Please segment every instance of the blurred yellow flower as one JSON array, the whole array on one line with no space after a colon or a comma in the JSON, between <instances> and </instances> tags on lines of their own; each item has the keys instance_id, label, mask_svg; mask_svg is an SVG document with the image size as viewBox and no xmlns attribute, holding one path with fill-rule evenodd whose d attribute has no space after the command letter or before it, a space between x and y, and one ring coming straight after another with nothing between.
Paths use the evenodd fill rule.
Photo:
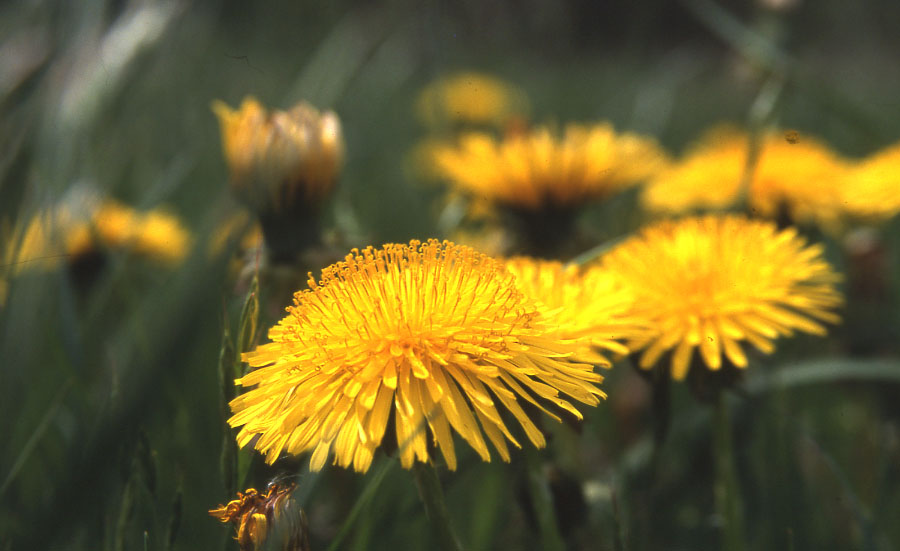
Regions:
<instances>
[{"instance_id":1,"label":"blurred yellow flower","mask_svg":"<svg viewBox=\"0 0 900 551\"><path fill-rule=\"evenodd\" d=\"M553 336L569 340L579 340L589 346L623 355L630 351L620 341L641 335L641 324L632 314L633 296L612 273L597 266L581 269L578 265L521 257L507 259L506 265L516 278L519 289L527 296L536 300L554 328ZM604 356L590 356L591 363L607 367L612 366ZM583 358L589 357L582 353Z\"/></svg>"},{"instance_id":2,"label":"blurred yellow flower","mask_svg":"<svg viewBox=\"0 0 900 551\"><path fill-rule=\"evenodd\" d=\"M184 258L190 245L191 236L176 217L161 210L137 211L114 200L106 200L98 204L76 209L64 204L39 213L7 239L3 260L6 265L14 266L16 272L31 268L52 268L64 261L70 261L88 253L106 250L125 250L165 263L176 263Z\"/></svg>"},{"instance_id":3,"label":"blurred yellow flower","mask_svg":"<svg viewBox=\"0 0 900 551\"><path fill-rule=\"evenodd\" d=\"M751 171L746 196L749 209L762 217L775 218L787 215L792 222L813 222L829 227L838 222L842 213L839 190L848 163L820 142L806 136L769 132L762 138L757 160ZM741 188L749 153L749 138L746 133L726 126L710 130L679 162L659 172L647 183L642 196L642 203L650 210L662 213L680 213L693 210L724 209L734 205L741 197Z\"/></svg>"},{"instance_id":4,"label":"blurred yellow flower","mask_svg":"<svg viewBox=\"0 0 900 551\"><path fill-rule=\"evenodd\" d=\"M90 229L102 248L113 249L126 249L143 256L171 264L181 261L187 254L191 239L190 235L175 216L157 209L140 212L114 201L109 200L104 202L92 216Z\"/></svg>"},{"instance_id":5,"label":"blurred yellow flower","mask_svg":"<svg viewBox=\"0 0 900 551\"><path fill-rule=\"evenodd\" d=\"M501 263L467 247L431 240L353 251L346 259L323 270L321 283L310 279L310 289L296 293L288 315L269 331L270 342L243 356L255 369L236 382L244 387L255 387L232 401L231 427L242 427L237 437L241 447L251 443L272 462L284 451L294 454L312 450L311 470L321 470L331 450L338 465L366 472L393 416L400 462L406 468L430 460L427 439L429 433L451 470L457 465L451 427L486 461L491 461L484 433L505 461L510 459L506 439L520 447L501 416L501 408L511 413L534 445L544 446L544 436L519 403L523 399L559 420L539 402L548 402L581 418L581 414L559 393L593 406L606 395L594 385L603 379L590 365L577 362L578 343L547 336L550 329L535 305L517 290L514 278Z\"/></svg>"},{"instance_id":6,"label":"blurred yellow flower","mask_svg":"<svg viewBox=\"0 0 900 551\"><path fill-rule=\"evenodd\" d=\"M500 141L486 133L471 133L461 136L458 145L435 146L430 148L435 170L456 187L476 197L483 197L500 204L528 210L576 208L591 200L603 199L652 175L666 163L666 156L652 139L632 134L617 134L611 125L602 123L590 126L568 125L561 137L556 137L547 127L539 127L527 133L512 135Z\"/></svg>"},{"instance_id":7,"label":"blurred yellow flower","mask_svg":"<svg viewBox=\"0 0 900 551\"><path fill-rule=\"evenodd\" d=\"M256 99L247 96L237 111L220 101L213 102L212 107L220 122L224 155L230 171L232 189L241 200L259 212L289 212L298 207L307 208L318 204L330 194L340 171L344 149L340 122L336 114L330 111L322 113L303 101L287 111L267 111Z\"/></svg>"},{"instance_id":8,"label":"blurred yellow flower","mask_svg":"<svg viewBox=\"0 0 900 551\"><path fill-rule=\"evenodd\" d=\"M238 493L238 498L209 511L209 514L224 523L232 523L235 527L236 535L241 551L258 551L262 549L276 549L284 551L309 551L309 546L306 516L292 497L296 484L280 485L272 482L265 493L260 493L254 487ZM280 541L274 546L271 536L277 537Z\"/></svg>"},{"instance_id":9,"label":"blurred yellow flower","mask_svg":"<svg viewBox=\"0 0 900 551\"><path fill-rule=\"evenodd\" d=\"M900 142L884 149L863 160L849 171L840 193L848 213L859 218L876 221L894 217L900 210Z\"/></svg>"},{"instance_id":10,"label":"blurred yellow flower","mask_svg":"<svg viewBox=\"0 0 900 551\"><path fill-rule=\"evenodd\" d=\"M522 115L528 111L528 102L525 94L512 85L489 75L472 72L463 72L439 79L431 83L421 93L415 106L419 119L429 127L438 127L444 124L457 122L480 125L501 125L513 117Z\"/></svg>"},{"instance_id":11,"label":"blurred yellow flower","mask_svg":"<svg viewBox=\"0 0 900 551\"><path fill-rule=\"evenodd\" d=\"M653 367L665 352L674 349L671 360L672 377L681 381L687 374L694 348L698 348L703 361L712 371L722 368L722 352L733 365L742 368L747 366L747 359L739 343L745 339L765 354L775 350L772 341L779 336L790 336L796 330L823 336L826 330L820 322L838 323L840 318L831 311L843 302L834 285L840 278L822 257L822 245L808 246L793 228L779 231L773 223L732 216L710 216L667 221L649 227L603 256L602 266L619 276L635 297L634 315L646 320L655 333L630 340L626 345L634 351L643 350L639 363L645 370Z\"/></svg>"}]
</instances>

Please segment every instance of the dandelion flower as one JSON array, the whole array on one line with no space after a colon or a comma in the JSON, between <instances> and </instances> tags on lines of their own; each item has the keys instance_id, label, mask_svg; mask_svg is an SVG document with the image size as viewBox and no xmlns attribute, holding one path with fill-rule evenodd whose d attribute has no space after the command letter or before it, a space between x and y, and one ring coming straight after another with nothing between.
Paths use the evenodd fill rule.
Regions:
<instances>
[{"instance_id":1,"label":"dandelion flower","mask_svg":"<svg viewBox=\"0 0 900 551\"><path fill-rule=\"evenodd\" d=\"M900 212L900 144L895 144L872 155L850 170L841 192L848 213L859 218L876 221L890 218Z\"/></svg>"},{"instance_id":2,"label":"dandelion flower","mask_svg":"<svg viewBox=\"0 0 900 551\"><path fill-rule=\"evenodd\" d=\"M571 248L578 210L589 202L602 200L651 175L665 163L665 156L651 139L631 134L617 134L608 123L589 126L569 125L561 136L556 136L545 126L526 133L516 134L499 141L489 134L471 133L462 136L457 145L431 146L430 151L435 172L457 189L478 200L485 200L499 207L523 242L518 252L543 257L561 257Z\"/></svg>"},{"instance_id":3,"label":"dandelion flower","mask_svg":"<svg viewBox=\"0 0 900 551\"><path fill-rule=\"evenodd\" d=\"M128 251L147 258L170 264L176 263L185 257L192 238L177 217L160 210L139 211L110 199L99 202L82 205L77 208L67 204L62 204L39 213L8 239L4 257L5 263L16 266L17 270L29 268L53 268L63 260L73 261L87 254L105 250Z\"/></svg>"},{"instance_id":4,"label":"dandelion flower","mask_svg":"<svg viewBox=\"0 0 900 551\"><path fill-rule=\"evenodd\" d=\"M335 463L364 473L369 467L392 417L401 464L410 469L415 461L429 462L428 433L452 470L458 465L451 431L458 433L486 462L491 460L484 434L505 462L511 459L506 441L521 447L500 414L505 408L522 427L534 446L546 444L542 433L521 407L523 399L559 420L541 401L582 416L561 393L580 402L595 406L605 394L594 385L603 379L587 364L577 362L578 343L549 337L545 321L535 305L517 290L514 278L501 263L464 246L432 240L353 251L346 259L323 270L321 282L310 279L310 289L296 293L288 315L269 331L270 342L243 356L254 369L236 383L253 388L232 401L231 427L242 427L237 437L241 447L251 443L272 462L284 451L294 454L312 450L311 470L320 470L333 450Z\"/></svg>"},{"instance_id":5,"label":"dandelion flower","mask_svg":"<svg viewBox=\"0 0 900 551\"><path fill-rule=\"evenodd\" d=\"M270 539L267 549L281 549L285 551L309 551L307 524L305 515L292 497L296 484L281 485L272 482L264 494L253 488L238 493L238 498L209 511L209 514L224 523L235 524L236 538L242 551L259 551ZM271 546L272 535L280 539L281 546Z\"/></svg>"},{"instance_id":6,"label":"dandelion flower","mask_svg":"<svg viewBox=\"0 0 900 551\"><path fill-rule=\"evenodd\" d=\"M479 125L500 125L517 115L525 113L529 107L525 94L512 85L492 76L474 72L463 72L440 79L430 84L420 94L416 106L418 116L427 126L434 127L447 123L458 122Z\"/></svg>"},{"instance_id":7,"label":"dandelion flower","mask_svg":"<svg viewBox=\"0 0 900 551\"><path fill-rule=\"evenodd\" d=\"M583 269L576 265L524 257L515 257L506 261L507 268L514 274L519 289L527 296L536 300L554 328L553 335L561 338L580 340L588 346L622 355L630 351L620 342L629 337L635 337L641 333L640 322L631 315L633 296L611 272L597 266ZM612 364L605 357L597 355L591 358L592 363L608 367Z\"/></svg>"},{"instance_id":8,"label":"dandelion flower","mask_svg":"<svg viewBox=\"0 0 900 551\"><path fill-rule=\"evenodd\" d=\"M462 136L458 146L433 147L432 154L436 169L455 186L475 196L487 198L497 203L533 210L551 206L560 208L577 207L591 200L603 199L651 175L662 166L665 156L652 139L632 134L617 134L610 124L603 123L590 126L569 125L561 137L555 137L547 127L540 127L529 133L514 135L501 141L487 134L471 133Z\"/></svg>"},{"instance_id":9,"label":"dandelion flower","mask_svg":"<svg viewBox=\"0 0 900 551\"><path fill-rule=\"evenodd\" d=\"M785 137L783 133L771 132L763 136L755 165L751 169L746 198L749 209L761 217L774 218L786 215L793 221L831 226L838 221L842 209L838 193L847 163L823 144L807 136ZM717 128L707 133L682 160L659 172L646 184L641 200L649 210L661 213L679 213L694 210L712 210L728 208L741 199L741 188L749 153L749 136L732 128Z\"/></svg>"},{"instance_id":10,"label":"dandelion flower","mask_svg":"<svg viewBox=\"0 0 900 551\"><path fill-rule=\"evenodd\" d=\"M93 215L91 221L91 228L98 241L106 248L131 250L136 254L171 264L181 261L186 255L192 239L177 217L162 210L157 209L141 212L114 201L105 201Z\"/></svg>"},{"instance_id":11,"label":"dandelion flower","mask_svg":"<svg viewBox=\"0 0 900 551\"><path fill-rule=\"evenodd\" d=\"M665 352L672 350L671 367L673 379L681 380L686 376L694 349L699 348L700 357L710 370L719 370L723 364L722 353L735 367L744 368L748 362L740 343L745 340L765 354L774 351L773 340L780 336L791 336L795 330L823 336L826 330L821 322L837 323L840 319L831 311L843 301L834 285L840 278L822 257L822 245L808 246L793 228L779 231L773 223L732 216L707 216L674 222L666 221L647 228L611 251L603 258L602 265L619 276L635 297L634 315L646 320L655 331L651 334L630 340L626 345L634 351L643 350L639 362L641 368L650 369Z\"/></svg>"}]
</instances>

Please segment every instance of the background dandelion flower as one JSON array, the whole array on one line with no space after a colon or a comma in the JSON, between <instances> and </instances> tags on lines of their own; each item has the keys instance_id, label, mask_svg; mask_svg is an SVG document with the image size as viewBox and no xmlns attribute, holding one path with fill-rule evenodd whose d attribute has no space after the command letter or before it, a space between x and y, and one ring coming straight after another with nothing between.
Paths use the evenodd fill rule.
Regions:
<instances>
[{"instance_id":1,"label":"background dandelion flower","mask_svg":"<svg viewBox=\"0 0 900 551\"><path fill-rule=\"evenodd\" d=\"M666 157L653 139L629 133L617 134L609 123L590 125L568 125L561 137L554 136L548 127L539 127L528 133L516 134L500 141L485 133L471 133L461 136L458 146L433 147L431 153L437 171L455 186L477 197L484 197L498 203L526 209L541 209L549 206L561 208L578 207L589 201L602 199L650 176L663 166Z\"/></svg>"},{"instance_id":2,"label":"background dandelion flower","mask_svg":"<svg viewBox=\"0 0 900 551\"><path fill-rule=\"evenodd\" d=\"M177 263L186 255L191 243L191 235L178 218L162 210L138 211L115 200L107 199L103 201L74 208L64 203L38 213L10 236L7 240L3 257L4 263L13 266L18 270L39 268L48 269L55 267L64 259L73 261L87 254L107 250L132 252L140 256L167 264Z\"/></svg>"},{"instance_id":3,"label":"background dandelion flower","mask_svg":"<svg viewBox=\"0 0 900 551\"><path fill-rule=\"evenodd\" d=\"M528 101L526 95L514 86L491 75L474 72L462 72L436 80L423 89L416 103L416 109L419 119L431 128L454 122L487 125L500 125L512 117L526 113L528 109Z\"/></svg>"},{"instance_id":4,"label":"background dandelion flower","mask_svg":"<svg viewBox=\"0 0 900 551\"><path fill-rule=\"evenodd\" d=\"M602 265L620 276L635 297L634 314L646 319L655 331L650 335L630 340L627 344L634 352L643 349L639 363L642 368L652 368L665 352L674 349L671 362L672 376L679 380L686 376L694 348L698 348L703 362L712 370L721 369L723 354L735 367L747 367L747 358L739 343L746 340L765 354L774 351L773 339L791 335L796 330L823 336L826 330L820 322L838 323L839 318L831 311L843 301L834 285L840 278L823 259L821 245L808 246L794 229L779 231L773 223L750 220L737 216L707 216L674 222L666 221L650 227L612 250L603 258Z\"/></svg>"},{"instance_id":5,"label":"background dandelion flower","mask_svg":"<svg viewBox=\"0 0 900 551\"><path fill-rule=\"evenodd\" d=\"M320 470L333 449L337 465L367 471L393 412L401 464L408 469L416 461L429 461L426 435L429 431L451 470L457 466L451 429L457 432L486 462L490 460L485 434L504 460L511 458L505 440L520 445L501 418L501 408L511 413L536 447L545 445L544 437L519 404L524 399L559 420L539 402L548 402L579 417L580 413L559 393L593 406L606 395L594 385L603 379L587 364L574 361L578 343L550 337L540 311L516 288L513 276L497 261L466 247L434 240L353 251L346 259L324 270L320 284L310 279L310 289L296 294L288 315L268 332L272 341L243 356L250 365L258 368L237 381L242 387L256 387L230 402L234 414L228 423L242 427L237 437L241 446L251 443L272 462L284 451L296 454L312 450L311 469Z\"/></svg>"},{"instance_id":6,"label":"background dandelion flower","mask_svg":"<svg viewBox=\"0 0 900 551\"><path fill-rule=\"evenodd\" d=\"M583 269L577 265L515 256L506 261L506 267L515 275L517 285L524 294L536 300L555 329L554 334L562 338L580 340L587 346L623 355L629 351L620 341L638 336L642 332L640 323L632 314L633 294L610 272L598 266ZM608 367L612 364L602 355L595 355L591 357L592 363Z\"/></svg>"},{"instance_id":7,"label":"background dandelion flower","mask_svg":"<svg viewBox=\"0 0 900 551\"><path fill-rule=\"evenodd\" d=\"M852 215L866 220L877 221L888 219L900 212L900 142L883 149L867 157L849 171L841 191L841 195L848 211Z\"/></svg>"},{"instance_id":8,"label":"background dandelion flower","mask_svg":"<svg viewBox=\"0 0 900 551\"><path fill-rule=\"evenodd\" d=\"M833 226L839 219L843 210L839 190L848 163L815 138L803 136L795 141L786 140L783 133L769 132L763 137L755 164L751 169L746 198L748 207L753 213L766 218L788 217L791 222L816 223L826 227ZM741 186L749 153L749 138L746 133L729 127L720 127L710 131L678 162L659 172L646 184L641 201L650 210L663 213L679 213L694 210L721 209L730 207L741 199Z\"/></svg>"}]
</instances>

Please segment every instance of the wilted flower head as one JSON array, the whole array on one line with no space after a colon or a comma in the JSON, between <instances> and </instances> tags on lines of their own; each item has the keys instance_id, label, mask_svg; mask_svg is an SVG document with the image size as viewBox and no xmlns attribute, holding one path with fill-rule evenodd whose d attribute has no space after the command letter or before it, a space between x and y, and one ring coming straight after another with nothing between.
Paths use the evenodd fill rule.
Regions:
<instances>
[{"instance_id":1,"label":"wilted flower head","mask_svg":"<svg viewBox=\"0 0 900 551\"><path fill-rule=\"evenodd\" d=\"M238 498L209 511L210 515L225 523L229 522L235 525L236 538L242 551L259 551L263 549L278 549L282 551L309 551L307 524L305 515L292 497L296 484L282 485L271 483L264 494L252 488L237 493ZM273 545L273 537L278 538L280 545Z\"/></svg>"},{"instance_id":2,"label":"wilted flower head","mask_svg":"<svg viewBox=\"0 0 900 551\"><path fill-rule=\"evenodd\" d=\"M626 345L634 351L643 350L639 363L645 370L653 367L664 353L674 349L671 359L672 377L681 380L687 374L694 348L698 348L703 362L713 371L723 366L722 353L735 367L744 368L748 362L739 342L746 340L765 354L774 351L773 339L790 335L796 330L823 336L826 330L820 322L838 323L839 318L831 311L843 301L834 285L840 278L823 258L821 245L808 246L793 228L780 231L770 222L750 220L737 216L706 216L656 224L618 246L604 256L602 266L618 275L634 296L634 314L647 320L654 333L630 340Z\"/></svg>"},{"instance_id":3,"label":"wilted flower head","mask_svg":"<svg viewBox=\"0 0 900 551\"><path fill-rule=\"evenodd\" d=\"M605 395L594 385L603 379L592 371L592 365L577 362L578 343L553 337L537 307L516 288L514 277L498 262L467 247L433 240L354 250L345 260L324 269L320 283L310 278L310 289L296 293L288 315L269 331L270 342L243 356L255 369L236 382L252 389L232 401L230 425L242 427L237 437L241 447L251 443L272 462L284 451L295 454L312 451L311 470L320 470L333 450L338 465L366 472L393 416L400 463L409 469L415 461L430 461L427 439L429 434L452 470L457 464L452 432L456 432L486 461L490 460L485 434L505 461L510 458L506 440L520 446L500 415L501 408L512 414L535 446L544 446L544 436L522 408L521 399L560 419L540 403L549 403L580 417L580 413L559 393L593 406Z\"/></svg>"},{"instance_id":4,"label":"wilted flower head","mask_svg":"<svg viewBox=\"0 0 900 551\"><path fill-rule=\"evenodd\" d=\"M220 120L225 158L230 171L232 189L239 198L258 212L291 212L299 206L307 210L317 205L329 195L337 179L343 157L343 144L340 121L332 111L322 113L303 101L287 111L267 111L256 99L247 96L237 111L220 101L213 102L213 110Z\"/></svg>"},{"instance_id":5,"label":"wilted flower head","mask_svg":"<svg viewBox=\"0 0 900 551\"><path fill-rule=\"evenodd\" d=\"M852 216L871 221L885 220L894 216L900 211L900 144L894 144L866 158L848 172L841 188L841 197L848 213Z\"/></svg>"},{"instance_id":6,"label":"wilted flower head","mask_svg":"<svg viewBox=\"0 0 900 551\"><path fill-rule=\"evenodd\" d=\"M420 94L416 107L419 118L426 124L433 127L455 122L479 125L500 125L515 116L524 114L528 108L528 102L525 94L511 84L489 75L473 72L464 72L438 79L427 86Z\"/></svg>"},{"instance_id":7,"label":"wilted flower head","mask_svg":"<svg viewBox=\"0 0 900 551\"><path fill-rule=\"evenodd\" d=\"M578 340L588 346L622 355L627 354L629 350L620 342L642 334L641 322L632 316L633 295L612 273L598 266L583 268L572 264L521 257L515 257L506 261L506 266L514 274L519 289L527 296L535 299L550 321L549 325L554 328L553 335L561 338ZM592 363L607 367L611 365L605 357L597 355L591 358Z\"/></svg>"},{"instance_id":8,"label":"wilted flower head","mask_svg":"<svg viewBox=\"0 0 900 551\"><path fill-rule=\"evenodd\" d=\"M786 215L792 222L813 222L828 226L838 221L842 208L839 191L847 165L845 161L824 145L813 138L791 131L787 133L772 131L763 136L755 164L751 168L745 200L751 212L762 217L779 218ZM678 162L659 172L645 187L642 200L647 209L663 213L677 213L696 210L729 208L741 199L741 186L747 167L750 144L748 134L731 128L721 127L709 132Z\"/></svg>"}]
</instances>

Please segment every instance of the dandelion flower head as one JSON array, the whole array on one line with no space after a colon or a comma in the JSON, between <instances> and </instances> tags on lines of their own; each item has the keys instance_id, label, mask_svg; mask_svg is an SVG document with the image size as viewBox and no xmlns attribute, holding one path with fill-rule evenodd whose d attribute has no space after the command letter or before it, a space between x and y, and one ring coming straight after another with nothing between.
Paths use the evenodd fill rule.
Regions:
<instances>
[{"instance_id":1,"label":"dandelion flower head","mask_svg":"<svg viewBox=\"0 0 900 551\"><path fill-rule=\"evenodd\" d=\"M749 363L740 343L746 341L765 354L774 351L773 340L780 336L791 336L795 330L823 336L826 330L821 322L838 323L839 317L832 310L843 302L834 285L840 278L822 257L821 245L808 246L793 228L779 231L773 223L734 216L709 216L673 221L666 221L647 228L606 254L601 264L619 276L635 296L634 315L646 320L654 332L631 340L626 345L634 351L642 351L638 365L647 370L655 365L665 352L671 351L671 375L679 380L686 376L695 347L709 370L719 370L723 364L723 354L735 367L744 368Z\"/></svg>"},{"instance_id":2,"label":"dandelion flower head","mask_svg":"<svg viewBox=\"0 0 900 551\"><path fill-rule=\"evenodd\" d=\"M853 216L867 220L876 221L888 219L900 212L900 143L888 147L864 159L849 171L841 192L847 211Z\"/></svg>"},{"instance_id":3,"label":"dandelion flower head","mask_svg":"<svg viewBox=\"0 0 900 551\"><path fill-rule=\"evenodd\" d=\"M842 213L838 192L847 163L825 145L811 137L803 136L787 139L783 133L769 132L763 136L755 164L751 167L746 199L750 210L763 217L774 218L786 213L795 222L813 222L827 226L835 224ZM695 210L712 210L728 208L741 199L741 186L747 167L750 142L747 134L729 127L720 127L710 131L682 159L656 174L647 184L641 200L648 209L662 213L680 213Z\"/></svg>"},{"instance_id":4,"label":"dandelion flower head","mask_svg":"<svg viewBox=\"0 0 900 551\"><path fill-rule=\"evenodd\" d=\"M184 258L190 245L191 237L178 218L162 210L138 211L110 198L99 202L91 202L80 205L61 204L38 213L11 235L7 242L4 254L4 264L15 266L17 271L28 268L39 268L48 269L57 266L61 260L77 258L85 254L101 250L124 250L165 263L175 263Z\"/></svg>"},{"instance_id":5,"label":"dandelion flower head","mask_svg":"<svg viewBox=\"0 0 900 551\"><path fill-rule=\"evenodd\" d=\"M577 343L550 337L538 308L516 288L514 278L501 263L464 246L430 240L353 251L345 260L324 269L320 283L310 279L310 289L296 293L288 315L269 331L270 341L243 357L255 369L236 382L252 389L232 400L230 425L242 427L237 437L241 446L251 443L272 462L284 451L294 454L312 450L311 470L320 470L333 450L335 464L366 472L393 416L399 458L403 467L430 460L426 435L430 435L451 470L458 464L451 432L455 431L486 461L491 460L485 435L504 461L510 459L507 441L521 446L500 415L505 408L535 446L544 446L544 436L522 408L523 399L559 420L544 404L551 404L581 417L567 398L595 406L605 394L595 386L603 379L588 364L576 362Z\"/></svg>"},{"instance_id":6,"label":"dandelion flower head","mask_svg":"<svg viewBox=\"0 0 900 551\"><path fill-rule=\"evenodd\" d=\"M580 340L588 346L622 355L630 351L621 343L627 338L634 338L642 333L641 322L631 314L633 299L632 293L610 272L598 266L582 268L577 265L525 257L515 257L507 260L506 265L516 278L516 283L524 294L536 300L549 319L555 335L563 338ZM606 367L612 365L605 357L597 355L591 358L592 363Z\"/></svg>"},{"instance_id":7,"label":"dandelion flower head","mask_svg":"<svg viewBox=\"0 0 900 551\"><path fill-rule=\"evenodd\" d=\"M514 116L524 114L529 109L526 95L513 85L490 75L474 72L462 72L436 80L423 89L417 101L416 108L419 119L429 126L433 127L455 122L479 125L500 125Z\"/></svg>"},{"instance_id":8,"label":"dandelion flower head","mask_svg":"<svg viewBox=\"0 0 900 551\"><path fill-rule=\"evenodd\" d=\"M458 144L430 148L435 171L457 188L476 197L482 197L503 205L529 210L536 210L548 207L562 209L578 207L591 200L601 200L652 175L666 163L666 156L651 138L628 133L618 134L608 122L588 126L568 125L560 137L546 127L539 127L529 132L513 134L501 140L487 133L468 133L460 137Z\"/></svg>"}]
</instances>

